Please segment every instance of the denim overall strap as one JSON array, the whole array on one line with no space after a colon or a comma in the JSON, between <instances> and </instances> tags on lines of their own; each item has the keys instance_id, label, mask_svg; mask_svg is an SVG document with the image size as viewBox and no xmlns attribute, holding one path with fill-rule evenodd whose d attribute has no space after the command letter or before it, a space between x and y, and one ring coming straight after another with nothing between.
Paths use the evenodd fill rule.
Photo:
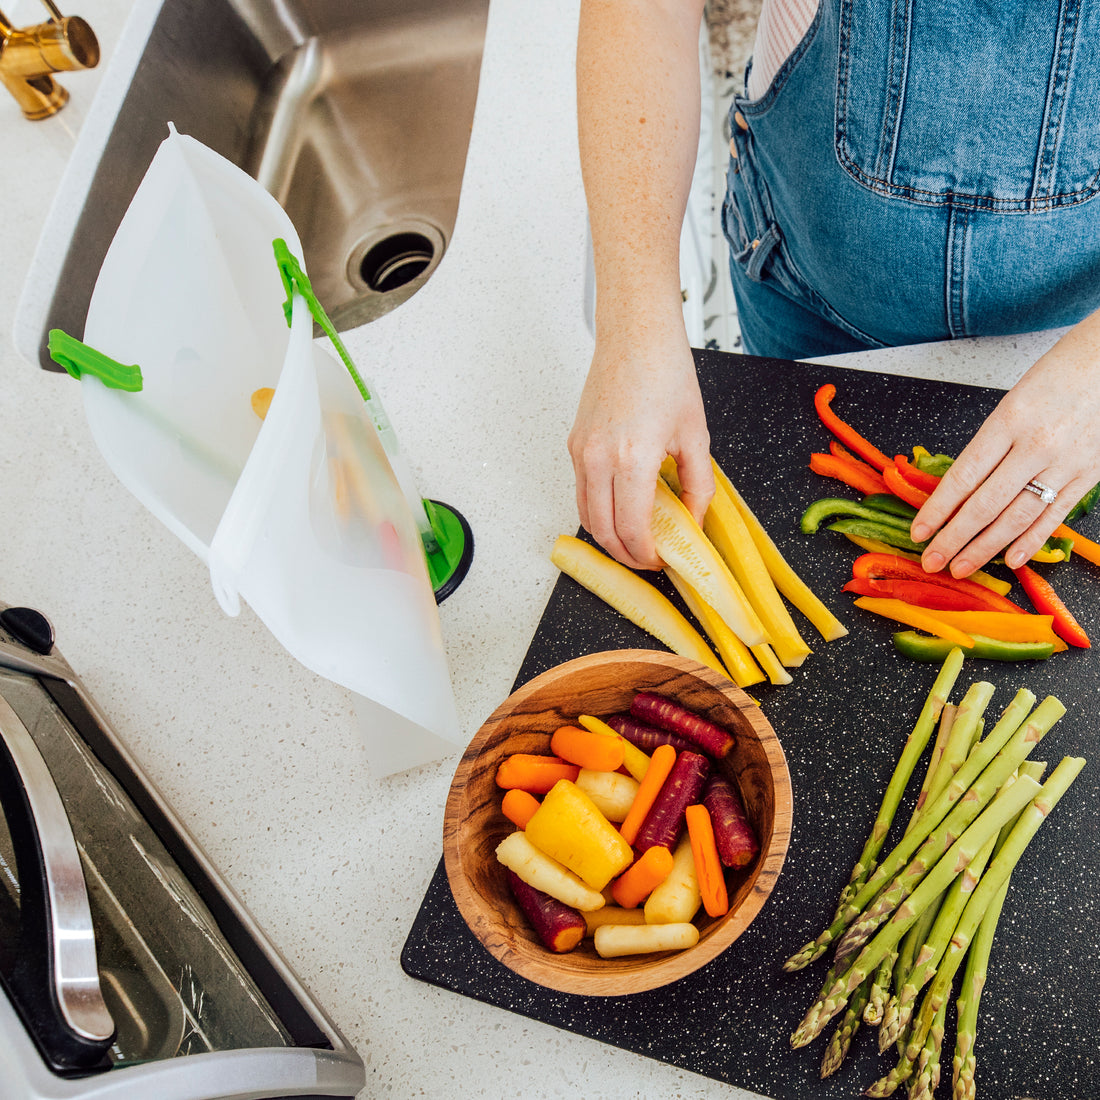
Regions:
<instances>
[{"instance_id":1,"label":"denim overall strap","mask_svg":"<svg viewBox=\"0 0 1100 1100\"><path fill-rule=\"evenodd\" d=\"M1071 324L1100 305L1100 0L926 0L823 0L811 28L761 99L738 98L730 112L734 148L723 215L746 347L771 354L807 355L975 335L1018 332Z\"/></svg>"}]
</instances>

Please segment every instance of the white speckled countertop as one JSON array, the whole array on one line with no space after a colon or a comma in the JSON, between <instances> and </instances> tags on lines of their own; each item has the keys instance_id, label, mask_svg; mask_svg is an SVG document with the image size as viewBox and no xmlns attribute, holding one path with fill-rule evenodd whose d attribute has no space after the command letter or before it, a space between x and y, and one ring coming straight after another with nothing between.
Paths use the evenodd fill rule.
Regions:
<instances>
[{"instance_id":1,"label":"white speckled countertop","mask_svg":"<svg viewBox=\"0 0 1100 1100\"><path fill-rule=\"evenodd\" d=\"M458 755L387 780L373 778L357 740L348 695L295 663L246 608L238 620L221 614L202 564L143 510L105 467L87 431L78 385L24 362L7 339L0 343L0 514L4 515L0 599L44 610L55 625L58 644L157 785L361 1054L368 1069L367 1097L748 1097L746 1093L419 983L404 975L397 959L440 854L443 802ZM574 141L573 57L576 4L559 0L494 0L459 221L452 247L427 287L394 313L347 336L348 347L377 385L426 493L459 507L474 528L476 553L469 577L440 610L462 727L468 737L508 692L556 576L547 556L554 535L576 529L571 470L564 443L591 350L584 321L585 215ZM101 72L65 76L74 102L53 121L26 123L9 97L0 96L0 189L5 206L0 274L0 327L7 334L41 228ZM1050 334L843 357L845 365L1006 387L1055 337ZM77 12L92 22L109 57L129 6L126 0L89 0Z\"/></svg>"}]
</instances>

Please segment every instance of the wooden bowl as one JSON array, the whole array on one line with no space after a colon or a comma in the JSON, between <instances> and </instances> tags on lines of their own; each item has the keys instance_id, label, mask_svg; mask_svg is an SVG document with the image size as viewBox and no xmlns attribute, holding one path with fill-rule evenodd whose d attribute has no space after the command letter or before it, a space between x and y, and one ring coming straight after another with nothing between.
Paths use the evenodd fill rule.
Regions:
<instances>
[{"instance_id":1,"label":"wooden bowl","mask_svg":"<svg viewBox=\"0 0 1100 1100\"><path fill-rule=\"evenodd\" d=\"M694 661L656 650L622 650L585 656L553 668L520 687L487 720L470 743L459 764L446 802L443 843L446 875L461 915L488 952L513 971L538 984L563 992L597 996L624 995L660 987L697 970L724 950L747 928L768 897L783 864L790 837L792 804L789 772L779 740L758 706L729 680ZM494 782L498 764L512 752L548 753L551 733L584 713L602 717L627 710L636 691L661 693L735 734L736 745L722 766L726 776L735 780L761 843L760 854L747 868L727 873L730 912L716 920L699 911L700 942L690 950L601 959L588 939L570 953L552 954L538 940L510 895L503 866L495 859L495 846L514 829L500 809L503 792Z\"/></svg>"}]
</instances>

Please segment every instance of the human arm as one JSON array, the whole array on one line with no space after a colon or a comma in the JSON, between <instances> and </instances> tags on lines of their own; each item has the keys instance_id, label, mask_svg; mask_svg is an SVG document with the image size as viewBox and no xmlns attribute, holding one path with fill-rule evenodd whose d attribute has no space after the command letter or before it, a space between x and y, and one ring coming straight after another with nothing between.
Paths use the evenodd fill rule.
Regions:
<instances>
[{"instance_id":1,"label":"human arm","mask_svg":"<svg viewBox=\"0 0 1100 1100\"><path fill-rule=\"evenodd\" d=\"M578 138L592 237L596 279L596 344L568 444L576 476L578 510L583 527L612 555L633 568L659 568L650 527L654 485L666 453L676 459L686 505L700 520L714 489L705 416L683 318L679 261L680 236L698 143L700 100L698 41L704 0L582 0L577 53Z\"/></svg>"},{"instance_id":2,"label":"human arm","mask_svg":"<svg viewBox=\"0 0 1100 1100\"><path fill-rule=\"evenodd\" d=\"M1100 480L1100 314L1098 310L1067 331L1012 387L971 440L914 519L911 533L918 542L936 532L921 558L930 573L947 566L955 577L967 576L1005 549L1005 562L1011 569L1024 565L1087 490ZM1023 487L1034 478L1059 492L1055 503L1048 505Z\"/></svg>"}]
</instances>

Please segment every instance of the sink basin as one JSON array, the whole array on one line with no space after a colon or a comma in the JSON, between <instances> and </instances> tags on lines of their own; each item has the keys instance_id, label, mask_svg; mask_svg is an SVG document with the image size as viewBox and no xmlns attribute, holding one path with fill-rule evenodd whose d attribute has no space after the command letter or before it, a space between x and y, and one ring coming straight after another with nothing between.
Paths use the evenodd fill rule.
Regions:
<instances>
[{"instance_id":1,"label":"sink basin","mask_svg":"<svg viewBox=\"0 0 1100 1100\"><path fill-rule=\"evenodd\" d=\"M38 338L37 360L46 368L56 369L45 348L50 327L81 337L91 294L107 247L170 122L247 171L278 199L296 226L313 288L338 329L357 327L394 309L426 282L445 253L455 222L477 92L489 0L197 0L160 6L105 141L69 242Z\"/></svg>"}]
</instances>

